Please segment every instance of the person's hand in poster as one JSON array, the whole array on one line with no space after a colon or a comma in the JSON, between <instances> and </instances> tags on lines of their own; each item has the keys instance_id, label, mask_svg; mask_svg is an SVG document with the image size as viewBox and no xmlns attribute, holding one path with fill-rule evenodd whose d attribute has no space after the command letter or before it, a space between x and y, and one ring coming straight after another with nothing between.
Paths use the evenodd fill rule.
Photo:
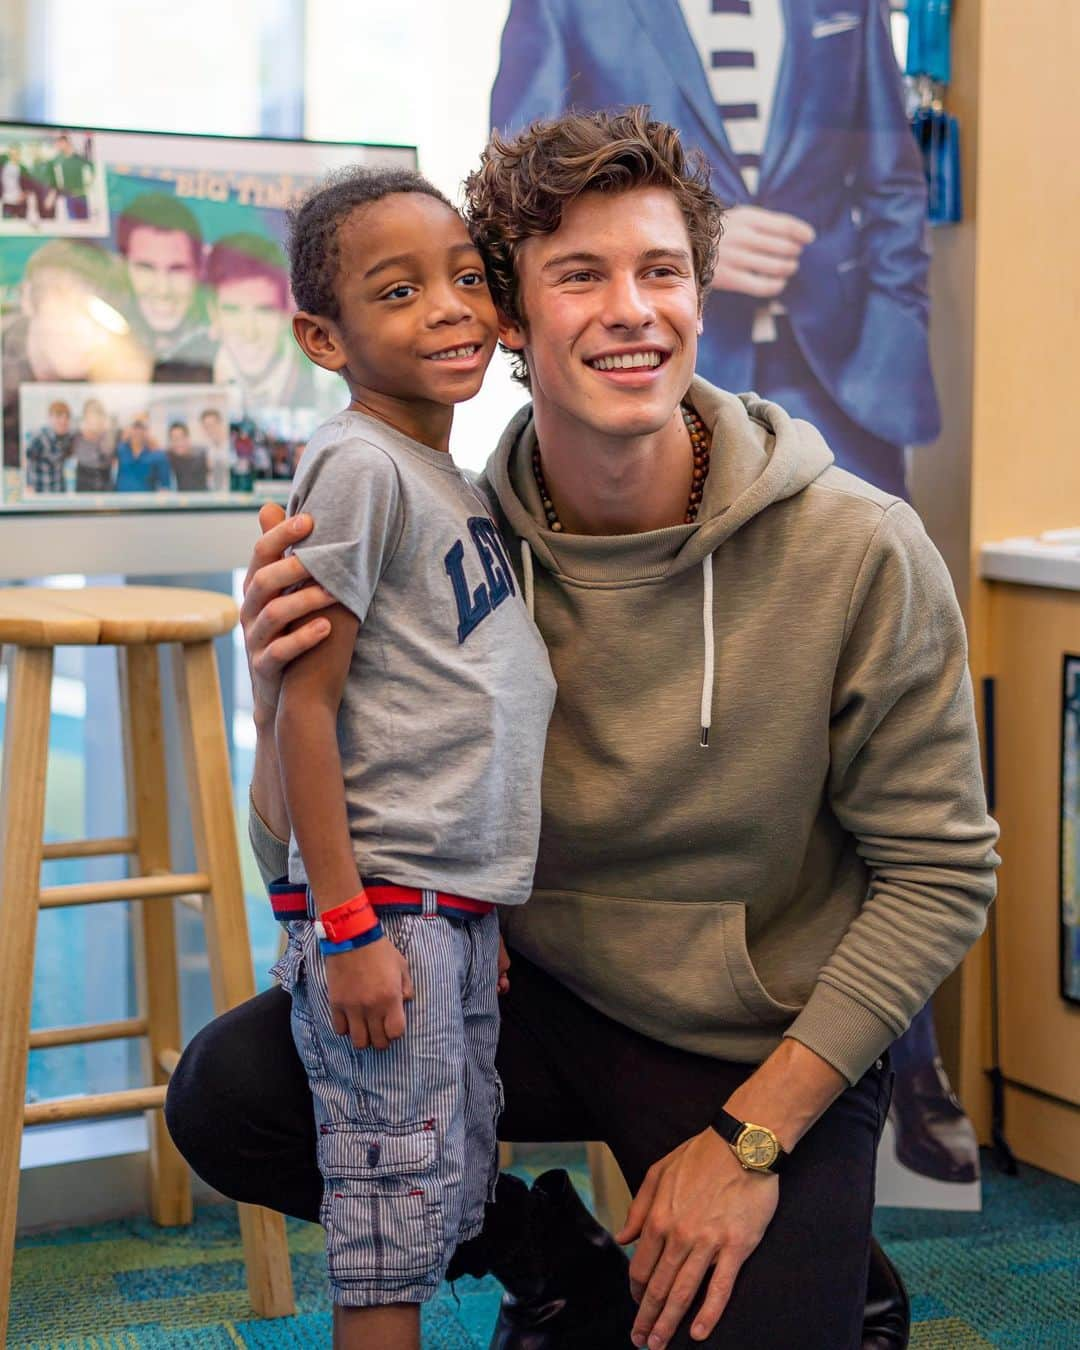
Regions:
<instances>
[{"instance_id":1,"label":"person's hand in poster","mask_svg":"<svg viewBox=\"0 0 1080 1350\"><path fill-rule=\"evenodd\" d=\"M816 236L812 226L795 216L754 206L743 205L730 208L724 213L723 231L717 251L717 264L712 284L714 290L735 292L766 300L778 298L798 269L803 250Z\"/></svg>"}]
</instances>

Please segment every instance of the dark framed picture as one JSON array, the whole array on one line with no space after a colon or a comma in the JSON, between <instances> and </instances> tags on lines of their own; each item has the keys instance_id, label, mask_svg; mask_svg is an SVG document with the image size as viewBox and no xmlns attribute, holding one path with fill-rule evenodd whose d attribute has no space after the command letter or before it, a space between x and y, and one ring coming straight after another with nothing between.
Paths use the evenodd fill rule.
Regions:
<instances>
[{"instance_id":1,"label":"dark framed picture","mask_svg":"<svg viewBox=\"0 0 1080 1350\"><path fill-rule=\"evenodd\" d=\"M1060 965L1062 998L1080 1006L1080 655L1066 653L1063 662L1062 710L1060 845Z\"/></svg>"},{"instance_id":2,"label":"dark framed picture","mask_svg":"<svg viewBox=\"0 0 1080 1350\"><path fill-rule=\"evenodd\" d=\"M3 412L0 512L46 512L233 506L265 496L286 497L297 452L318 424L349 401L342 380L308 362L291 335L293 304L284 249L288 207L328 171L357 164L416 167L413 147L162 134L0 123L0 378Z\"/></svg>"}]
</instances>

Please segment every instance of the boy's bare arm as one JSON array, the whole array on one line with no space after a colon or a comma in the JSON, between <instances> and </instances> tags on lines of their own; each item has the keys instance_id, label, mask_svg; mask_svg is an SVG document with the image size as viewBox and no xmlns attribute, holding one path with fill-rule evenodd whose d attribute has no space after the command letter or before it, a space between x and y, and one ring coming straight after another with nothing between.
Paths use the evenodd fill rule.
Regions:
<instances>
[{"instance_id":1,"label":"boy's bare arm","mask_svg":"<svg viewBox=\"0 0 1080 1350\"><path fill-rule=\"evenodd\" d=\"M336 727L337 717L359 626L357 618L337 604L325 612L332 629L324 641L292 662L284 673L276 720L277 747L287 810L319 913L356 896L362 890L348 824ZM335 1030L350 1036L356 1048L385 1048L406 1029L403 1002L413 996L406 963L395 947L383 938L363 947L326 957L326 977Z\"/></svg>"},{"instance_id":2,"label":"boy's bare arm","mask_svg":"<svg viewBox=\"0 0 1080 1350\"><path fill-rule=\"evenodd\" d=\"M353 852L344 799L343 776L336 731L337 717L360 622L340 604L324 612L332 627L325 642L294 660L284 672L276 717L277 752L288 816L319 911L347 901L360 890L360 880Z\"/></svg>"},{"instance_id":3,"label":"boy's bare arm","mask_svg":"<svg viewBox=\"0 0 1080 1350\"><path fill-rule=\"evenodd\" d=\"M301 654L318 644L330 633L329 624L321 612L333 603L331 595L312 582L298 555L287 555L287 550L312 531L313 519L305 513L288 519L277 503L265 503L258 514L262 534L256 542L243 587L244 594L240 614L253 692L253 716L256 734L255 758L251 784L252 805L277 839L288 839L289 821L285 806L274 729L280 685L284 669Z\"/></svg>"}]
</instances>

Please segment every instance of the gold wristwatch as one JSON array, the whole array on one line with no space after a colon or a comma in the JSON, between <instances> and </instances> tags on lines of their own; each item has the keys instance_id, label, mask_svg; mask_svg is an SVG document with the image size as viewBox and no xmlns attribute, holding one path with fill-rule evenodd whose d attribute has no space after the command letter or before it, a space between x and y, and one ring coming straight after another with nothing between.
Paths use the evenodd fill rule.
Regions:
<instances>
[{"instance_id":1,"label":"gold wristwatch","mask_svg":"<svg viewBox=\"0 0 1080 1350\"><path fill-rule=\"evenodd\" d=\"M737 1159L743 1168L749 1171L779 1174L783 1170L789 1156L780 1145L776 1135L767 1127L753 1123L740 1121L722 1108L710 1125L732 1148Z\"/></svg>"}]
</instances>

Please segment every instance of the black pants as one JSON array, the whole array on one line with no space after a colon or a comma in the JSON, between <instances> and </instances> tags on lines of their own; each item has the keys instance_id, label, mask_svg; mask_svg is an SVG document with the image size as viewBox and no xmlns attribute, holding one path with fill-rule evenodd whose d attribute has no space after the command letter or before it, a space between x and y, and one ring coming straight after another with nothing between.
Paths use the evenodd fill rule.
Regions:
<instances>
[{"instance_id":1,"label":"black pants","mask_svg":"<svg viewBox=\"0 0 1080 1350\"><path fill-rule=\"evenodd\" d=\"M522 958L513 958L510 993L504 1000L498 1063L508 1098L499 1137L519 1141L604 1140L611 1148L634 1191L652 1163L702 1128L752 1068L679 1051L637 1034L597 1012ZM866 1287L877 1140L887 1111L892 1074L882 1065L844 1093L799 1144L781 1181L779 1209L762 1242L740 1272L729 1307L708 1343L692 1343L687 1334L692 1312L670 1345L676 1348L704 1344L711 1350L855 1350L860 1344ZM192 1041L172 1078L165 1112L179 1149L202 1178L229 1196L316 1221L323 1184L315 1162L315 1130L309 1086L291 1040L289 996L275 987L215 1020Z\"/></svg>"}]
</instances>

